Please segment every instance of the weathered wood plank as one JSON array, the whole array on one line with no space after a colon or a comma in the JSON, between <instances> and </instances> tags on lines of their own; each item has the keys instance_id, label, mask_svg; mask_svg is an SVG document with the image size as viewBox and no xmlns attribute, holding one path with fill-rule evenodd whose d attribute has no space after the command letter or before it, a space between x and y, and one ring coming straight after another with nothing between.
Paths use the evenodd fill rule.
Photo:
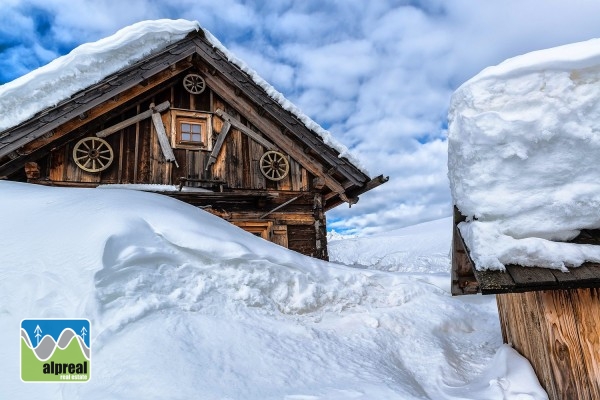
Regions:
<instances>
[{"instance_id":1,"label":"weathered wood plank","mask_svg":"<svg viewBox=\"0 0 600 400\"><path fill-rule=\"evenodd\" d=\"M217 140L210 155L210 157L205 168L207 171L213 163L214 164L226 138L229 132L231 127L231 123L229 121L225 121L222 127Z\"/></svg>"},{"instance_id":2,"label":"weathered wood plank","mask_svg":"<svg viewBox=\"0 0 600 400\"><path fill-rule=\"evenodd\" d=\"M582 351L582 359L586 373L589 378L589 394L591 399L600 399L600 289L597 288L568 291L571 295L571 301L575 314L575 319Z\"/></svg>"},{"instance_id":3,"label":"weathered wood plank","mask_svg":"<svg viewBox=\"0 0 600 400\"><path fill-rule=\"evenodd\" d=\"M166 161L173 162L177 163L167 135L165 129L160 113L154 111L151 116L157 137L164 156ZM153 104L151 104L151 110L155 108Z\"/></svg>"},{"instance_id":4,"label":"weathered wood plank","mask_svg":"<svg viewBox=\"0 0 600 400\"><path fill-rule=\"evenodd\" d=\"M514 281L517 287L520 286L532 287L537 286L545 287L549 286L556 285L557 281L554 275L549 269L534 267L524 267L512 265L507 265L506 269Z\"/></svg>"},{"instance_id":5,"label":"weathered wood plank","mask_svg":"<svg viewBox=\"0 0 600 400\"><path fill-rule=\"evenodd\" d=\"M567 399L592 400L589 389L590 383L585 366L582 362L584 356L582 351L579 333L577 327L579 321L575 318L572 300L571 291L544 291L535 293L540 297L545 325L541 327L548 331L548 339L544 342L548 347L549 359L553 374L553 381L561 397ZM537 348L535 342L532 347Z\"/></svg>"}]
</instances>

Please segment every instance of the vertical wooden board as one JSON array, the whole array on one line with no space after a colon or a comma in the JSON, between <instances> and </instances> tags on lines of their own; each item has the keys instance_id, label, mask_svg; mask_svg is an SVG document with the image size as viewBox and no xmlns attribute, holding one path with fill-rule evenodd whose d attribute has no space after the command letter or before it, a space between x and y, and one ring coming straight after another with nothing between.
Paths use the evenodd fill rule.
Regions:
<instances>
[{"instance_id":1,"label":"vertical wooden board","mask_svg":"<svg viewBox=\"0 0 600 400\"><path fill-rule=\"evenodd\" d=\"M500 323L503 339L504 343L513 343L513 337L509 316L511 315L510 302L507 300L508 294L496 294L496 300Z\"/></svg>"},{"instance_id":2,"label":"vertical wooden board","mask_svg":"<svg viewBox=\"0 0 600 400\"><path fill-rule=\"evenodd\" d=\"M200 94L196 95L192 95L193 98L194 96L193 107L190 109L201 111L211 111L210 108L210 89L207 88L205 91Z\"/></svg>"},{"instance_id":3,"label":"vertical wooden board","mask_svg":"<svg viewBox=\"0 0 600 400\"><path fill-rule=\"evenodd\" d=\"M549 349L548 334L544 331L545 323L539 319L544 314L540 309L539 302L534 291L525 293L510 293L497 295L497 301L503 336L519 353L529 360L540 382L548 393L555 393L553 377L548 354Z\"/></svg>"},{"instance_id":4,"label":"vertical wooden board","mask_svg":"<svg viewBox=\"0 0 600 400\"><path fill-rule=\"evenodd\" d=\"M516 300L525 299L519 306L532 315L530 324L541 334L521 339L528 340L532 349L528 358L532 364L540 382L550 396L555 398L559 392L552 365L551 359L552 355L552 344L551 333L548 326L542 292L528 292L521 294L515 294Z\"/></svg>"},{"instance_id":5,"label":"vertical wooden board","mask_svg":"<svg viewBox=\"0 0 600 400\"><path fill-rule=\"evenodd\" d=\"M242 158L241 157L242 183L242 188L253 188L252 183L252 175L251 160L249 144L250 140L246 135L242 135L241 140L241 148L240 150Z\"/></svg>"},{"instance_id":6,"label":"vertical wooden board","mask_svg":"<svg viewBox=\"0 0 600 400\"><path fill-rule=\"evenodd\" d=\"M183 149L174 149L174 153L176 158L178 162L179 168L173 165L171 171L171 180L174 184L178 185L181 177L187 178L187 162L188 164L187 155L187 150Z\"/></svg>"},{"instance_id":7,"label":"vertical wooden board","mask_svg":"<svg viewBox=\"0 0 600 400\"><path fill-rule=\"evenodd\" d=\"M150 183L151 169L151 133L151 121L147 119L139 122L139 128L138 153L137 179L137 183Z\"/></svg>"},{"instance_id":8,"label":"vertical wooden board","mask_svg":"<svg viewBox=\"0 0 600 400\"><path fill-rule=\"evenodd\" d=\"M50 156L50 164L49 179L53 181L62 181L65 179L64 174L65 174L66 158L66 146L51 151Z\"/></svg>"},{"instance_id":9,"label":"vertical wooden board","mask_svg":"<svg viewBox=\"0 0 600 400\"><path fill-rule=\"evenodd\" d=\"M287 191L292 190L291 178L292 174L291 167L290 165L290 171L289 171L287 176L281 180L277 181L277 186L278 190ZM288 159L289 161L289 156Z\"/></svg>"},{"instance_id":10,"label":"vertical wooden board","mask_svg":"<svg viewBox=\"0 0 600 400\"><path fill-rule=\"evenodd\" d=\"M137 165L136 155L139 151L136 151L136 138L139 134L138 130L139 126L137 123L124 129L121 133L123 140L123 145L124 147L122 152L123 156L123 162L122 183L135 183Z\"/></svg>"},{"instance_id":11,"label":"vertical wooden board","mask_svg":"<svg viewBox=\"0 0 600 400\"><path fill-rule=\"evenodd\" d=\"M189 179L199 179L196 166L197 162L196 158L197 158L198 153L196 151L188 150L187 151L187 176L185 176ZM196 186L191 182L188 184L191 186Z\"/></svg>"},{"instance_id":12,"label":"vertical wooden board","mask_svg":"<svg viewBox=\"0 0 600 400\"><path fill-rule=\"evenodd\" d=\"M206 180L210 180L211 176L209 172L205 170L207 164L210 157L210 153L211 152L199 150L201 151L198 151L198 161L197 166L199 173L200 179Z\"/></svg>"},{"instance_id":13,"label":"vertical wooden board","mask_svg":"<svg viewBox=\"0 0 600 400\"><path fill-rule=\"evenodd\" d=\"M285 225L274 225L272 228L272 233L271 240L272 242L277 244L286 248L288 248L288 235L287 226Z\"/></svg>"},{"instance_id":14,"label":"vertical wooden board","mask_svg":"<svg viewBox=\"0 0 600 400\"><path fill-rule=\"evenodd\" d=\"M119 178L119 166L121 158L120 134L114 134L104 139L109 143L109 144L113 150L113 161L108 168L100 172L99 177L99 181L102 183L117 183Z\"/></svg>"},{"instance_id":15,"label":"vertical wooden board","mask_svg":"<svg viewBox=\"0 0 600 400\"><path fill-rule=\"evenodd\" d=\"M582 362L584 363L589 379L589 390L591 399L600 399L600 288L592 288L590 289L579 289L570 291L574 310L576 323L578 328L583 357Z\"/></svg>"},{"instance_id":16,"label":"vertical wooden board","mask_svg":"<svg viewBox=\"0 0 600 400\"><path fill-rule=\"evenodd\" d=\"M570 291L566 290L555 290L538 292L540 298L545 324L543 328L548 331L549 357L557 392L567 399L590 399L588 389L590 385L585 366L582 362L583 357L576 320L574 313Z\"/></svg>"},{"instance_id":17,"label":"vertical wooden board","mask_svg":"<svg viewBox=\"0 0 600 400\"><path fill-rule=\"evenodd\" d=\"M299 164L293 160L290 160L290 167L291 185L291 189L294 191L301 191L302 189L302 175L301 168Z\"/></svg>"},{"instance_id":18,"label":"vertical wooden board","mask_svg":"<svg viewBox=\"0 0 600 400\"><path fill-rule=\"evenodd\" d=\"M241 164L241 154L240 150L241 144L241 132L233 128L225 141L226 145L222 151L224 151L226 156L225 159L225 166L226 180L228 183L229 187L236 188L240 188L243 176Z\"/></svg>"},{"instance_id":19,"label":"vertical wooden board","mask_svg":"<svg viewBox=\"0 0 600 400\"><path fill-rule=\"evenodd\" d=\"M265 189L266 187L265 176L261 173L259 165L260 159L265 150L264 147L253 140L249 140L249 154L250 162L249 166L251 171L251 187L255 189Z\"/></svg>"},{"instance_id":20,"label":"vertical wooden board","mask_svg":"<svg viewBox=\"0 0 600 400\"><path fill-rule=\"evenodd\" d=\"M227 176L226 175L226 167L228 148L229 147L228 140L225 140L222 147L220 152L217 157L215 163L211 167L211 174L214 180L226 180Z\"/></svg>"},{"instance_id":21,"label":"vertical wooden board","mask_svg":"<svg viewBox=\"0 0 600 400\"><path fill-rule=\"evenodd\" d=\"M313 175L309 173L306 169L302 167L302 185L304 189L302 190L307 191L313 190L312 189L312 181L314 177Z\"/></svg>"},{"instance_id":22,"label":"vertical wooden board","mask_svg":"<svg viewBox=\"0 0 600 400\"><path fill-rule=\"evenodd\" d=\"M174 88L173 95L173 108L188 109L190 108L190 93L185 90L181 81L172 87Z\"/></svg>"}]
</instances>

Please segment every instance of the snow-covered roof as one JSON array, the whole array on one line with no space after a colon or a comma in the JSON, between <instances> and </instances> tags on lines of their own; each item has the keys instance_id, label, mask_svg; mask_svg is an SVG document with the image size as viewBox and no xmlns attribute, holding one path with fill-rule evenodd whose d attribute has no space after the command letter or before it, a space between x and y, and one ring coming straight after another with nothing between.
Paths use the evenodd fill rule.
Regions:
<instances>
[{"instance_id":1,"label":"snow-covered roof","mask_svg":"<svg viewBox=\"0 0 600 400\"><path fill-rule=\"evenodd\" d=\"M252 69L223 46L211 33L204 29L195 21L162 19L153 21L143 21L124 28L111 36L92 43L83 44L67 54L13 81L0 86L0 132L13 127L27 120L43 110L54 106L78 92L95 84L112 74L129 66L183 38L190 32L202 30L212 45L224 53L229 61L241 69L275 101L301 121L310 130L321 137L324 143L331 147L366 174L368 173L362 164L349 152L348 148L334 139L331 134L307 116L262 78Z\"/></svg>"},{"instance_id":2,"label":"snow-covered roof","mask_svg":"<svg viewBox=\"0 0 600 400\"><path fill-rule=\"evenodd\" d=\"M454 202L468 221L458 225L478 269L503 269L504 265L515 264L563 269L567 266L580 266L584 261L600 262L600 246L582 245L561 242L575 238L582 229L600 229L600 67L600 39L530 53L505 61L497 66L488 68L461 86L453 95L449 115L449 177Z\"/></svg>"}]
</instances>

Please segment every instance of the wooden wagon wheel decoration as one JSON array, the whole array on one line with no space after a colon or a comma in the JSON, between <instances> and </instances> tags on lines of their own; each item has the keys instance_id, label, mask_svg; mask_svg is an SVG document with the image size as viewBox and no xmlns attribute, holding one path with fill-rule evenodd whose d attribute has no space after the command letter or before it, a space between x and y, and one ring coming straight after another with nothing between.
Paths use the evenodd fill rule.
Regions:
<instances>
[{"instance_id":1,"label":"wooden wagon wheel decoration","mask_svg":"<svg viewBox=\"0 0 600 400\"><path fill-rule=\"evenodd\" d=\"M78 141L73 148L73 158L78 167L85 171L94 173L103 171L111 165L114 157L112 148L107 141L101 138L93 137L87 137Z\"/></svg>"},{"instance_id":2,"label":"wooden wagon wheel decoration","mask_svg":"<svg viewBox=\"0 0 600 400\"><path fill-rule=\"evenodd\" d=\"M259 162L261 173L267 178L273 181L278 181L284 179L288 175L290 167L286 156L280 152L271 150L264 153Z\"/></svg>"},{"instance_id":3,"label":"wooden wagon wheel decoration","mask_svg":"<svg viewBox=\"0 0 600 400\"><path fill-rule=\"evenodd\" d=\"M194 94L199 94L203 92L206 88L206 84L204 78L197 74L192 73L185 76L183 80L183 86L189 93Z\"/></svg>"}]
</instances>

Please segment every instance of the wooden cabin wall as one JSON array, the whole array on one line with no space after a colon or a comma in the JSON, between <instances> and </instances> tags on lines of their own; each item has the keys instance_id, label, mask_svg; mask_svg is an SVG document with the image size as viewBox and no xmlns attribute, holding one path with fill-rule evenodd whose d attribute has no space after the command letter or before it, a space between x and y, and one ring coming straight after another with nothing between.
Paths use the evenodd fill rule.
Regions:
<instances>
[{"instance_id":1,"label":"wooden cabin wall","mask_svg":"<svg viewBox=\"0 0 600 400\"><path fill-rule=\"evenodd\" d=\"M181 177L192 180L213 180L227 182L227 187L234 189L260 189L301 191L310 189L310 174L294 160L290 160L290 172L286 178L276 182L266 179L260 171L259 161L266 149L235 128L228 134L217 160L209 170L204 171L210 155L210 150L196 150L173 148L179 166L165 161L150 117L105 138L114 150L114 160L109 168L99 173L91 173L81 170L74 162L71 154L76 141L74 140L51 152L48 177L51 181L94 184L137 183L142 184L178 184ZM172 109L194 110L210 113L217 109L222 109L246 122L232 108L208 89L200 95L190 94L184 90L179 80L157 92L151 97L130 105L119 115L89 129L86 136L93 136L95 132L109 127L149 109L151 103L158 104L169 100ZM222 128L222 121L213 115L213 142ZM162 115L166 126L169 117L167 112ZM198 185L190 181L190 185Z\"/></svg>"},{"instance_id":2,"label":"wooden cabin wall","mask_svg":"<svg viewBox=\"0 0 600 400\"><path fill-rule=\"evenodd\" d=\"M298 163L290 159L290 173L281 181L272 181L265 178L260 171L260 159L267 149L233 127L228 134L215 163L206 171L212 145L206 150L173 147L173 151L178 165L165 161L151 118L144 119L105 138L114 150L114 159L110 167L99 173L89 173L77 167L72 156L73 147L82 136L93 136L97 132L148 110L151 105L169 101L171 110L184 110L204 112L212 115L212 142L216 141L222 128L222 120L212 113L219 108L245 123L245 119L209 89L198 95L190 94L182 87L183 75L157 89L152 95L126 104L120 112L103 121L92 121L74 135L74 139L54 149L43 161L46 177L55 183L72 186L95 186L101 184L165 184L178 185L181 179L185 177L187 186L210 186L210 182L222 182L225 190L289 192L290 196L309 192L307 196L261 219L262 215L284 202L277 202L259 206L255 204L239 210L232 204L227 205L228 209L219 208L211 209L209 200L196 205L239 225L248 221L265 220L271 223L271 240L304 254L327 259L325 216L315 199L312 186L313 176ZM170 136L170 111L162 112L163 122ZM189 198L181 200L194 202Z\"/></svg>"}]
</instances>

